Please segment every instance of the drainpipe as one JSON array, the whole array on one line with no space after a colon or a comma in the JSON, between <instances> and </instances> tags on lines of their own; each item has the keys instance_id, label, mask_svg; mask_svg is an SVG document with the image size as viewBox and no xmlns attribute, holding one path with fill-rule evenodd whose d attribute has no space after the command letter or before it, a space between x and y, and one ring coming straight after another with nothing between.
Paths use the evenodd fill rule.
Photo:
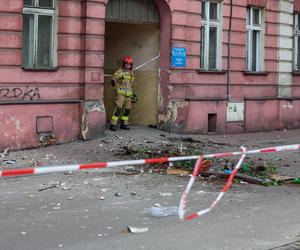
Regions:
<instances>
[{"instance_id":1,"label":"drainpipe","mask_svg":"<svg viewBox=\"0 0 300 250\"><path fill-rule=\"evenodd\" d=\"M232 19L233 5L232 0L230 0L230 11L229 20L228 37L228 49L227 66L227 101L230 101L231 97L231 93L230 78L231 68L230 68L231 50L231 37L232 23Z\"/></svg>"}]
</instances>

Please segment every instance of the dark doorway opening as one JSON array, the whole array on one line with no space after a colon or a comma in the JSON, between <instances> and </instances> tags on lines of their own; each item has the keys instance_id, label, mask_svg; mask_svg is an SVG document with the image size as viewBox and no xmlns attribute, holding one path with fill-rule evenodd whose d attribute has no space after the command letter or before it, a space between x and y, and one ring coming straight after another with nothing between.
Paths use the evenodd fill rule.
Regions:
<instances>
[{"instance_id":1,"label":"dark doorway opening","mask_svg":"<svg viewBox=\"0 0 300 250\"><path fill-rule=\"evenodd\" d=\"M212 114L208 114L208 132L210 132L215 133L217 128L217 114L215 113L210 113Z\"/></svg>"}]
</instances>

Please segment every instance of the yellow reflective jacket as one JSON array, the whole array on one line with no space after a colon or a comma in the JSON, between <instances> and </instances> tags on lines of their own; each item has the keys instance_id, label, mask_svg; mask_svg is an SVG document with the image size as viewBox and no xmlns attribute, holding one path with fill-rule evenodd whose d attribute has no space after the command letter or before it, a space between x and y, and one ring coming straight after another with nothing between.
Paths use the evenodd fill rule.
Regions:
<instances>
[{"instance_id":1,"label":"yellow reflective jacket","mask_svg":"<svg viewBox=\"0 0 300 250\"><path fill-rule=\"evenodd\" d=\"M134 83L134 75L132 71L122 69L118 69L118 70L114 72L112 80L113 79L115 82L115 89L117 93L122 94L128 96L132 96L133 92L132 88Z\"/></svg>"}]
</instances>

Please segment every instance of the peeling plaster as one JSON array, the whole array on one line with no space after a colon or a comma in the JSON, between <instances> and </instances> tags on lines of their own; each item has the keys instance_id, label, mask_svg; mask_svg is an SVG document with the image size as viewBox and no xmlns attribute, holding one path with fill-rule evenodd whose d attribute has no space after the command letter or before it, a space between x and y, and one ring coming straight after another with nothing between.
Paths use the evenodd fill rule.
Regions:
<instances>
[{"instance_id":1,"label":"peeling plaster","mask_svg":"<svg viewBox=\"0 0 300 250\"><path fill-rule=\"evenodd\" d=\"M11 125L17 130L15 131L23 132L25 131L21 128L21 124L20 120L18 120L16 116L13 116L11 117L7 120L5 120L5 124L10 125Z\"/></svg>"},{"instance_id":2,"label":"peeling plaster","mask_svg":"<svg viewBox=\"0 0 300 250\"><path fill-rule=\"evenodd\" d=\"M24 129L21 126L21 122L15 115L11 117L10 117L2 122L0 122L1 127L0 128L1 131L5 131L2 134L3 137L8 138L13 141L18 140L20 135L24 133Z\"/></svg>"},{"instance_id":3,"label":"peeling plaster","mask_svg":"<svg viewBox=\"0 0 300 250\"><path fill-rule=\"evenodd\" d=\"M87 110L87 112L97 111L101 112L105 112L105 109L103 99L98 100L100 101L89 101L85 103L85 110Z\"/></svg>"},{"instance_id":4,"label":"peeling plaster","mask_svg":"<svg viewBox=\"0 0 300 250\"><path fill-rule=\"evenodd\" d=\"M167 131L171 131L173 127L174 128L177 127L176 121L178 117L178 113L179 109L184 109L187 107L188 103L189 102L183 101L170 101L168 105L168 107L166 115L160 115L159 118L159 127Z\"/></svg>"},{"instance_id":5,"label":"peeling plaster","mask_svg":"<svg viewBox=\"0 0 300 250\"><path fill-rule=\"evenodd\" d=\"M98 101L91 101L85 102L84 110L82 115L81 130L81 136L82 140L88 140L88 138L87 136L89 128L88 123L88 119L89 113L94 111L101 112L105 112L105 108L104 103L102 98Z\"/></svg>"},{"instance_id":6,"label":"peeling plaster","mask_svg":"<svg viewBox=\"0 0 300 250\"><path fill-rule=\"evenodd\" d=\"M292 109L293 107L293 105L291 104L287 104L282 106L285 110L287 108Z\"/></svg>"},{"instance_id":7,"label":"peeling plaster","mask_svg":"<svg viewBox=\"0 0 300 250\"><path fill-rule=\"evenodd\" d=\"M82 117L81 128L81 136L83 140L87 140L88 126L88 114L87 110L84 110Z\"/></svg>"},{"instance_id":8,"label":"peeling plaster","mask_svg":"<svg viewBox=\"0 0 300 250\"><path fill-rule=\"evenodd\" d=\"M15 126L16 130L20 132L24 132L25 131L21 128L20 124L21 125L20 119L19 121L16 117L17 116L14 116L9 119L14 123L15 123Z\"/></svg>"}]
</instances>

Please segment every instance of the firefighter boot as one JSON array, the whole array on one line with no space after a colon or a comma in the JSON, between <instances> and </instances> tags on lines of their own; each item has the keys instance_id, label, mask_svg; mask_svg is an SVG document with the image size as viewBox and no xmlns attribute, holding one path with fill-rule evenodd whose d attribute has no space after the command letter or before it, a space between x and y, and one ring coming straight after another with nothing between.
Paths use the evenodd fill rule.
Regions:
<instances>
[{"instance_id":1,"label":"firefighter boot","mask_svg":"<svg viewBox=\"0 0 300 250\"><path fill-rule=\"evenodd\" d=\"M110 126L110 130L113 131L117 131L117 126L112 124Z\"/></svg>"},{"instance_id":2,"label":"firefighter boot","mask_svg":"<svg viewBox=\"0 0 300 250\"><path fill-rule=\"evenodd\" d=\"M118 107L115 107L114 112L112 113L114 113L111 119L110 128L111 131L117 131L117 126L119 118L119 116L120 116L122 112L122 108Z\"/></svg>"},{"instance_id":3,"label":"firefighter boot","mask_svg":"<svg viewBox=\"0 0 300 250\"><path fill-rule=\"evenodd\" d=\"M122 119L121 122L120 129L126 130L130 130L130 129L127 124L126 125Z\"/></svg>"},{"instance_id":4,"label":"firefighter boot","mask_svg":"<svg viewBox=\"0 0 300 250\"><path fill-rule=\"evenodd\" d=\"M126 109L125 107L124 113L121 118L121 122L120 129L129 130L131 129L128 126L128 122L130 111L130 109Z\"/></svg>"}]
</instances>

